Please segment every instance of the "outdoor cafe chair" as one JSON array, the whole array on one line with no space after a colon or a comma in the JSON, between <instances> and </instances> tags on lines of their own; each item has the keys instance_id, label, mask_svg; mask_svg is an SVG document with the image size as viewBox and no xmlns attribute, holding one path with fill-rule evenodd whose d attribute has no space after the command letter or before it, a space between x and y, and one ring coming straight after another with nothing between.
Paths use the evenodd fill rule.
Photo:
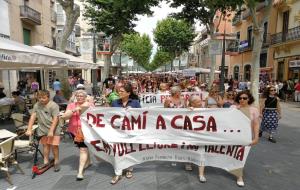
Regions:
<instances>
[{"instance_id":1,"label":"outdoor cafe chair","mask_svg":"<svg viewBox=\"0 0 300 190\"><path fill-rule=\"evenodd\" d=\"M10 118L11 112L11 105L3 105L1 106L0 107L0 118L1 120L5 120L9 118Z\"/></svg>"},{"instance_id":2,"label":"outdoor cafe chair","mask_svg":"<svg viewBox=\"0 0 300 190\"><path fill-rule=\"evenodd\" d=\"M18 153L22 153L24 152L29 153L33 153L35 149L34 145L33 147L34 140L34 136L32 135L25 139L21 138L26 135L25 134L26 130L24 130L23 133L18 133L20 134L16 137L14 146L15 152L15 160L17 160L18 154ZM37 129L38 125L33 125L32 130L34 135L35 130Z\"/></svg>"},{"instance_id":3,"label":"outdoor cafe chair","mask_svg":"<svg viewBox=\"0 0 300 190\"><path fill-rule=\"evenodd\" d=\"M6 172L7 180L11 186L12 185L13 185L9 171L9 166L12 165L16 165L19 170L20 170L22 174L24 174L23 170L21 168L18 163L14 158L14 143L15 137L8 137L10 138L3 140L5 141L0 142L0 151L1 149L0 156L0 170Z\"/></svg>"}]
</instances>

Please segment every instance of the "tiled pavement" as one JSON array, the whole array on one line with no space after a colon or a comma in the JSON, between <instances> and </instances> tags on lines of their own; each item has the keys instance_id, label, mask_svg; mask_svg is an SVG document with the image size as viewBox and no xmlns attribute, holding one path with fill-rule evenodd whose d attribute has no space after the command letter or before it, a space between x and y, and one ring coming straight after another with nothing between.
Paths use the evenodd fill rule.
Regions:
<instances>
[{"instance_id":1,"label":"tiled pavement","mask_svg":"<svg viewBox=\"0 0 300 190\"><path fill-rule=\"evenodd\" d=\"M83 190L104 190L108 189L115 190L185 190L200 189L213 190L220 189L224 190L241 189L236 186L234 177L229 174L225 171L217 168L207 167L206 171L207 183L203 184L197 179L198 173L195 165L192 172L185 171L182 163L178 164L174 168L169 162L151 162L142 164L134 167L134 177L130 180L123 178L116 186L109 183L113 174L113 170L110 164L103 162L99 162L94 159L93 165L86 171L84 181L75 181L78 162L78 150L68 138L60 146L61 170L60 172L55 173L52 168L42 175L38 176L34 179L31 178L32 155L26 154L19 155L19 161L22 168L26 173L23 175L13 167L10 169L14 185L10 186L4 178L4 173L0 171L0 190L10 189L25 190L58 190L62 189ZM293 103L283 103L283 118L281 122L277 144L273 144L262 138L259 144L251 149L246 165L244 175L246 186L242 189L261 190L280 190L284 189L289 190L297 190L300 186L299 175L300 177L300 151L299 147L300 125L299 113L300 109L300 105ZM12 128L9 122L1 122L1 128Z\"/></svg>"}]
</instances>

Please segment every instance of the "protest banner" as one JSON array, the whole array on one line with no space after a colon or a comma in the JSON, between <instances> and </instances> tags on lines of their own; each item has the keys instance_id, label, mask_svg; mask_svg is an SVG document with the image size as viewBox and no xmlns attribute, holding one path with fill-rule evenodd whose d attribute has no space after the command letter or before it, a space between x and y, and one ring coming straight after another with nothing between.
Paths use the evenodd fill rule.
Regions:
<instances>
[{"instance_id":1,"label":"protest banner","mask_svg":"<svg viewBox=\"0 0 300 190\"><path fill-rule=\"evenodd\" d=\"M171 95L168 93L160 93L156 94L152 93L143 93L139 95L141 107L163 107L164 101ZM206 95L205 92L182 92L181 95L182 98L187 101L190 98L188 97L194 96L192 95L198 96L204 101Z\"/></svg>"},{"instance_id":2,"label":"protest banner","mask_svg":"<svg viewBox=\"0 0 300 190\"><path fill-rule=\"evenodd\" d=\"M152 109L94 108L86 111L81 118L83 131L86 143L94 154L100 157L113 165L116 174L120 175L122 170L134 165L153 160L167 161L188 162L200 165L219 167L229 171L241 168L244 166L250 147L244 147L251 143L251 133L250 120L237 109L196 109L192 111L187 109Z\"/></svg>"}]
</instances>

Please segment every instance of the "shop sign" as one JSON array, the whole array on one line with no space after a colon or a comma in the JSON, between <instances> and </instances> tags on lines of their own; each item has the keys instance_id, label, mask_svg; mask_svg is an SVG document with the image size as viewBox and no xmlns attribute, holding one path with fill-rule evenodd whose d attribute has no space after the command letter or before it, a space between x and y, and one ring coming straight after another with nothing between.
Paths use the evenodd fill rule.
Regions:
<instances>
[{"instance_id":1,"label":"shop sign","mask_svg":"<svg viewBox=\"0 0 300 190\"><path fill-rule=\"evenodd\" d=\"M294 60L292 61L289 62L289 67L300 67L300 60Z\"/></svg>"}]
</instances>

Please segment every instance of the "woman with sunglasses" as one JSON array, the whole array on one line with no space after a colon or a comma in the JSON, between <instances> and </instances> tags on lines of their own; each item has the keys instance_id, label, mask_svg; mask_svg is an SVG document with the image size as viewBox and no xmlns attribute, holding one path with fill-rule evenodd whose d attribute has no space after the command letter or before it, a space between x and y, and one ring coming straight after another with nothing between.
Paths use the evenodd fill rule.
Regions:
<instances>
[{"instance_id":1,"label":"woman with sunglasses","mask_svg":"<svg viewBox=\"0 0 300 190\"><path fill-rule=\"evenodd\" d=\"M226 95L226 98L224 99L223 108L228 108L233 105L234 105L234 102L235 94L232 88L228 88Z\"/></svg>"},{"instance_id":2,"label":"woman with sunglasses","mask_svg":"<svg viewBox=\"0 0 300 190\"><path fill-rule=\"evenodd\" d=\"M260 114L261 118L262 116L261 128L259 134L260 138L261 137L263 132L268 132L269 136L268 140L273 143L277 143L274 137L272 135L276 133L278 126L278 122L281 117L280 99L276 96L276 90L274 86L270 86L267 90L265 96L266 97L262 99L260 109L261 107Z\"/></svg>"},{"instance_id":3,"label":"woman with sunglasses","mask_svg":"<svg viewBox=\"0 0 300 190\"><path fill-rule=\"evenodd\" d=\"M119 99L112 102L111 107L131 108L141 108L141 106L138 99L134 99L137 97L136 96L133 92L132 85L129 83L128 83L123 86L121 86L118 92L119 94ZM129 168L127 168L125 172L125 177L129 179L133 177L133 168L131 167ZM113 185L117 183L123 177L120 175L116 175L112 178L111 183Z\"/></svg>"},{"instance_id":4,"label":"woman with sunglasses","mask_svg":"<svg viewBox=\"0 0 300 190\"><path fill-rule=\"evenodd\" d=\"M208 95L205 100L205 107L208 108L217 108L222 107L223 103L223 99L222 98L219 94L219 92L216 86L212 86L210 90Z\"/></svg>"},{"instance_id":5,"label":"woman with sunglasses","mask_svg":"<svg viewBox=\"0 0 300 190\"><path fill-rule=\"evenodd\" d=\"M259 112L257 108L251 105L254 101L254 98L251 93L247 90L246 90L244 91L239 92L235 98L235 102L237 103L237 106L234 105L230 107L235 107L237 108L243 113L251 120L252 136L252 141L250 145L255 145L258 143L259 137ZM243 168L237 170L235 170L234 174L237 178L237 184L239 187L243 187L245 185L243 179Z\"/></svg>"}]
</instances>

